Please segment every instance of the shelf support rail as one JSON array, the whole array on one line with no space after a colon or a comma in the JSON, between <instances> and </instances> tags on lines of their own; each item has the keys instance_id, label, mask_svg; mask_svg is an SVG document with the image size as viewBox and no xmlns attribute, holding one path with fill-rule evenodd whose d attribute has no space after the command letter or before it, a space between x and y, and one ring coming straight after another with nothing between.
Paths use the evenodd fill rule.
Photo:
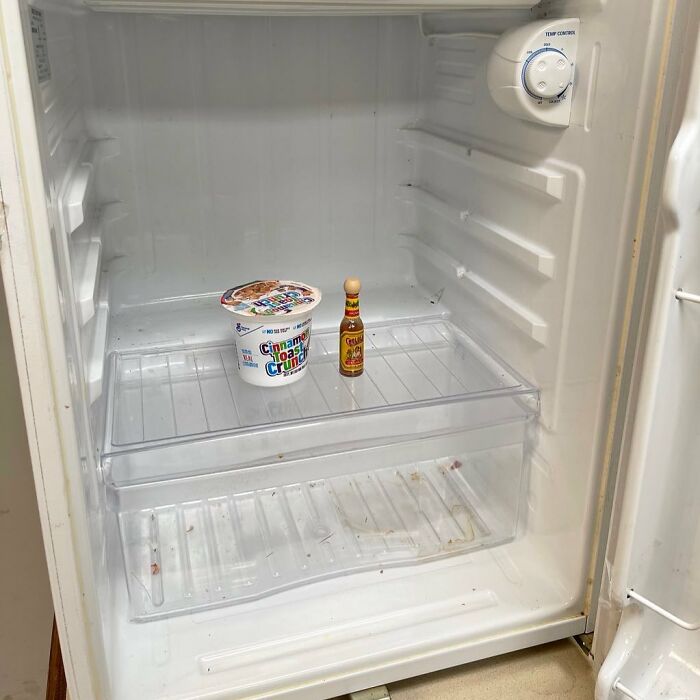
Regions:
<instances>
[{"instance_id":1,"label":"shelf support rail","mask_svg":"<svg viewBox=\"0 0 700 700\"><path fill-rule=\"evenodd\" d=\"M643 698L639 695L630 689L620 681L619 677L613 684L612 689L623 695L624 695L632 700L643 700Z\"/></svg>"},{"instance_id":2,"label":"shelf support rail","mask_svg":"<svg viewBox=\"0 0 700 700\"><path fill-rule=\"evenodd\" d=\"M632 589L627 589L627 596L643 606L648 608L659 615L685 630L690 631L695 631L700 630L700 622L689 622L675 615Z\"/></svg>"}]
</instances>

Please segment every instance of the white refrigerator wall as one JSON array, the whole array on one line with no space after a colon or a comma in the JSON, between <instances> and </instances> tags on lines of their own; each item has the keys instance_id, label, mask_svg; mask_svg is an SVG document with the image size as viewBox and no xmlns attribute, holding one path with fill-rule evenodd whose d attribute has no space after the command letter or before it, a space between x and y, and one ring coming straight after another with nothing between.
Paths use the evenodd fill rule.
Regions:
<instances>
[{"instance_id":1,"label":"white refrigerator wall","mask_svg":"<svg viewBox=\"0 0 700 700\"><path fill-rule=\"evenodd\" d=\"M410 177L409 154L395 140L397 129L416 119L419 52L416 18L296 18L111 15L91 13L83 19L92 96L84 111L90 135L119 139L120 155L104 164L104 197L121 200L125 215L105 228L106 248L114 308L195 294L215 294L244 280L280 276L305 281L335 291L344 276L353 272L369 283L386 286L411 279L408 254L397 254L393 238L401 226L393 188Z\"/></svg>"},{"instance_id":2,"label":"white refrigerator wall","mask_svg":"<svg viewBox=\"0 0 700 700\"><path fill-rule=\"evenodd\" d=\"M652 107L656 84L647 82L656 72L661 48L663 7L651 2L623 3L550 2L539 14L549 17L581 17L570 127L561 130L514 119L498 109L486 88L486 64L495 39L469 33L469 20L453 20L448 28L464 36L430 38L425 49L421 79L422 131L403 132L414 153L414 188L402 188L401 196L415 204L416 268L418 280L503 357L542 390L538 439L532 455L527 508L527 532L540 546L553 570L562 570L573 597L579 600L588 578L600 481L621 330L621 304L634 258L636 205L645 168L643 147L654 112ZM461 266L465 276L454 275Z\"/></svg>"},{"instance_id":3,"label":"white refrigerator wall","mask_svg":"<svg viewBox=\"0 0 700 700\"><path fill-rule=\"evenodd\" d=\"M603 8L563 2L552 6L557 16L582 15L572 125L564 131L521 122L499 111L487 92L484 67L496 39L487 36L421 37L416 18L250 18L88 14L82 21L85 34L86 120L91 137L116 138L121 152L100 170L100 199L120 202L118 217L108 217L103 233L113 309L187 295L215 293L242 279L283 274L333 289L347 272L358 272L370 286L389 286L412 281L412 249L422 285L543 390L541 442L533 461L528 527L551 545L551 565L569 573L572 594L586 578L610 384L618 306L608 303L620 288L629 260L632 232L626 227L628 175L637 116L637 100L645 66L637 38L648 33L652 3L636 4L631 32L618 31L631 21L623 3ZM435 258L435 251L469 271L459 283ZM455 156L454 140L474 148L470 157ZM447 23L451 30L469 29L469 17Z\"/></svg>"}]
</instances>

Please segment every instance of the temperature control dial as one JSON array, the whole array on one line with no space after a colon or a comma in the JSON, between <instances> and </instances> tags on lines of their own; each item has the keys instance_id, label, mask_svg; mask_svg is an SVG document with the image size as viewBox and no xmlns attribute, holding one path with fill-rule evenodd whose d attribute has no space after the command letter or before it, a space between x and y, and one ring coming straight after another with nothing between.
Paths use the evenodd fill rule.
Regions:
<instances>
[{"instance_id":1,"label":"temperature control dial","mask_svg":"<svg viewBox=\"0 0 700 700\"><path fill-rule=\"evenodd\" d=\"M566 128L570 122L575 76L575 68L580 21L576 18L562 18L541 20L509 29L497 41L493 48L487 64L487 83L493 100L502 110L515 117L540 124Z\"/></svg>"},{"instance_id":2,"label":"temperature control dial","mask_svg":"<svg viewBox=\"0 0 700 700\"><path fill-rule=\"evenodd\" d=\"M558 97L564 94L570 85L573 71L571 63L567 57L562 51L552 48L542 48L530 55L523 67L522 80L525 90L533 97L539 99L550 99Z\"/></svg>"}]
</instances>

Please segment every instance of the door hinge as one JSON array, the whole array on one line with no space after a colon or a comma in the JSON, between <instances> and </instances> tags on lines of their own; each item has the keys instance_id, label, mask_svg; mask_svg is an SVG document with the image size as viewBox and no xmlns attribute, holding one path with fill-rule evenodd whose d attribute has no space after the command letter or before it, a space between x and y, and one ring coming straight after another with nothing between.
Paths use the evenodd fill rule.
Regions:
<instances>
[{"instance_id":1,"label":"door hinge","mask_svg":"<svg viewBox=\"0 0 700 700\"><path fill-rule=\"evenodd\" d=\"M593 658L592 650L593 640L593 633L588 633L586 634L575 635L573 638L576 643L585 654Z\"/></svg>"}]
</instances>

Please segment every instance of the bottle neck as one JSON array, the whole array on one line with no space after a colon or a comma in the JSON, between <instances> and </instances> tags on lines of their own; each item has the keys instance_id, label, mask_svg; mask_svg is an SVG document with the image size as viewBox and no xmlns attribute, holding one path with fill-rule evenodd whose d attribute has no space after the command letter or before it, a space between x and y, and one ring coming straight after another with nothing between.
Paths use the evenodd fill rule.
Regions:
<instances>
[{"instance_id":1,"label":"bottle neck","mask_svg":"<svg viewBox=\"0 0 700 700\"><path fill-rule=\"evenodd\" d=\"M350 318L355 318L359 317L359 294L346 294L345 309L345 317Z\"/></svg>"}]
</instances>

